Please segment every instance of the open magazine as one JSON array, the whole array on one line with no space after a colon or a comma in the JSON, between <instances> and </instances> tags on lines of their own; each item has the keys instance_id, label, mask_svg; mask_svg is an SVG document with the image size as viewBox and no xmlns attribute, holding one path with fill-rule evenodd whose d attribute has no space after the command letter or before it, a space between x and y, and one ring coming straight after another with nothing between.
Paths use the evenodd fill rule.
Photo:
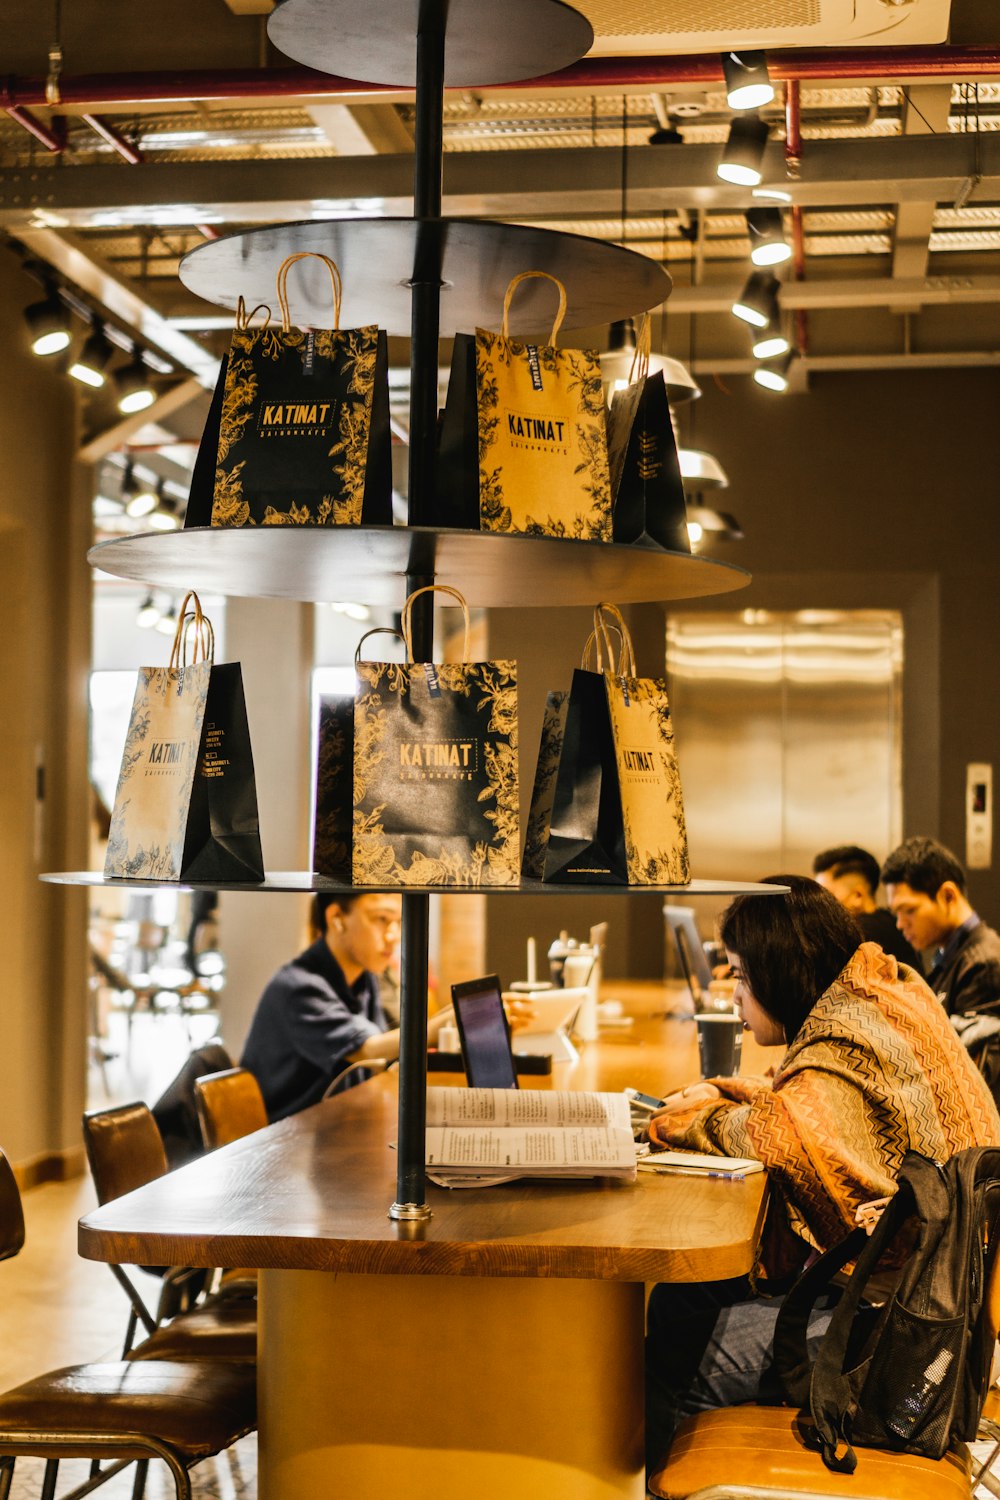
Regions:
<instances>
[{"instance_id":1,"label":"open magazine","mask_svg":"<svg viewBox=\"0 0 1000 1500\"><path fill-rule=\"evenodd\" d=\"M436 1183L450 1187L482 1187L526 1177L565 1179L604 1176L632 1181L636 1178L636 1156L627 1097L621 1093L502 1089L429 1089L427 1094L426 1173Z\"/></svg>"}]
</instances>

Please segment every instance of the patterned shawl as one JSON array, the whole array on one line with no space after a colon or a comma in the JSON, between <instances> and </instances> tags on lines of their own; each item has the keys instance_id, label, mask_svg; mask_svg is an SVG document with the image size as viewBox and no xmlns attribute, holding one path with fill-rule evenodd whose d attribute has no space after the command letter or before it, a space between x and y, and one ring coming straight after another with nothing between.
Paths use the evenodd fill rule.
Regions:
<instances>
[{"instance_id":1,"label":"patterned shawl","mask_svg":"<svg viewBox=\"0 0 1000 1500\"><path fill-rule=\"evenodd\" d=\"M770 1079L742 1077L713 1080L725 1095L720 1101L652 1123L649 1134L654 1147L680 1147L760 1159L768 1169L772 1206L760 1255L762 1271L772 1278L787 1274L811 1246L822 1250L840 1241L855 1224L855 1211L862 1203L891 1194L904 1153L909 1149L942 1161L963 1148L1000 1144L1000 1117L985 1082L956 1035L940 1003L917 973L870 942L861 945L833 984L819 998Z\"/></svg>"}]
</instances>

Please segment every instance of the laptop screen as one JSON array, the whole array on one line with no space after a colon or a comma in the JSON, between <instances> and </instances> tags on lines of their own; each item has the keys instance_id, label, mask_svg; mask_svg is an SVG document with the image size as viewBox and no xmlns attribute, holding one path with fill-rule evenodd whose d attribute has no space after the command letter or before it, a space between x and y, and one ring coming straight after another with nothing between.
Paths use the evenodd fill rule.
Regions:
<instances>
[{"instance_id":1,"label":"laptop screen","mask_svg":"<svg viewBox=\"0 0 1000 1500\"><path fill-rule=\"evenodd\" d=\"M682 970L696 1007L700 1007L703 991L711 982L711 970L698 931L694 913L688 908L667 905L663 907L667 923L672 934Z\"/></svg>"},{"instance_id":2,"label":"laptop screen","mask_svg":"<svg viewBox=\"0 0 1000 1500\"><path fill-rule=\"evenodd\" d=\"M452 985L452 995L467 1081L470 1087L489 1088L518 1088L508 1025L502 1002L499 978L495 974Z\"/></svg>"}]
</instances>

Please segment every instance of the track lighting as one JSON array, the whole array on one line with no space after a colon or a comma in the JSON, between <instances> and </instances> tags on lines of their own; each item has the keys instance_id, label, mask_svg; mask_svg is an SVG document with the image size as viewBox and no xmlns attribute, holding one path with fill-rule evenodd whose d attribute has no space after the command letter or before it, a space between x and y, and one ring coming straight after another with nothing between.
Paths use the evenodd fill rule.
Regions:
<instances>
[{"instance_id":1,"label":"track lighting","mask_svg":"<svg viewBox=\"0 0 1000 1500\"><path fill-rule=\"evenodd\" d=\"M721 59L726 87L727 101L731 109L742 110L758 109L774 100L775 91L768 74L766 55L763 51L723 52Z\"/></svg>"},{"instance_id":2,"label":"track lighting","mask_svg":"<svg viewBox=\"0 0 1000 1500\"><path fill-rule=\"evenodd\" d=\"M697 521L687 520L686 527L690 544L694 547L702 540L703 532L703 527Z\"/></svg>"},{"instance_id":3,"label":"track lighting","mask_svg":"<svg viewBox=\"0 0 1000 1500\"><path fill-rule=\"evenodd\" d=\"M173 635L176 631L178 620L178 612L176 603L170 602L153 627L156 631L165 635Z\"/></svg>"},{"instance_id":4,"label":"track lighting","mask_svg":"<svg viewBox=\"0 0 1000 1500\"><path fill-rule=\"evenodd\" d=\"M754 265L762 267L781 263L791 257L791 248L785 238L783 221L780 210L775 207L753 207L746 214L746 225L751 247L751 260Z\"/></svg>"},{"instance_id":5,"label":"track lighting","mask_svg":"<svg viewBox=\"0 0 1000 1500\"><path fill-rule=\"evenodd\" d=\"M789 383L788 372L795 356L795 351L790 349L782 358L759 366L754 372L753 378L760 385L769 390L780 393L786 391Z\"/></svg>"},{"instance_id":6,"label":"track lighting","mask_svg":"<svg viewBox=\"0 0 1000 1500\"><path fill-rule=\"evenodd\" d=\"M635 320L630 318L611 323L607 348L599 354L603 380L609 388L609 401L616 392L627 388L636 346ZM649 374L662 371L669 404L673 406L682 404L700 396L702 391L687 368L681 361L654 351L649 355Z\"/></svg>"},{"instance_id":7,"label":"track lighting","mask_svg":"<svg viewBox=\"0 0 1000 1500\"><path fill-rule=\"evenodd\" d=\"M159 488L150 482L142 481L135 477L131 460L126 463L125 475L122 482L122 493L126 498L125 511L129 517L136 519L149 515L156 509L160 501Z\"/></svg>"},{"instance_id":8,"label":"track lighting","mask_svg":"<svg viewBox=\"0 0 1000 1500\"><path fill-rule=\"evenodd\" d=\"M147 525L153 529L159 531L167 531L179 529L181 523L174 500L166 495L163 480L158 484L156 508L149 514Z\"/></svg>"},{"instance_id":9,"label":"track lighting","mask_svg":"<svg viewBox=\"0 0 1000 1500\"><path fill-rule=\"evenodd\" d=\"M126 415L134 414L148 408L155 401L155 393L152 387L149 374L141 353L137 346L133 346L132 357L128 364L115 372L113 377L117 392L118 411Z\"/></svg>"},{"instance_id":10,"label":"track lighting","mask_svg":"<svg viewBox=\"0 0 1000 1500\"><path fill-rule=\"evenodd\" d=\"M786 354L791 346L779 323L772 321L754 335L752 346L753 357L760 360L771 360Z\"/></svg>"},{"instance_id":11,"label":"track lighting","mask_svg":"<svg viewBox=\"0 0 1000 1500\"><path fill-rule=\"evenodd\" d=\"M689 524L697 525L703 533L713 534L723 540L743 540L744 533L740 524L731 513L708 507L702 504L700 494L686 506Z\"/></svg>"},{"instance_id":12,"label":"track lighting","mask_svg":"<svg viewBox=\"0 0 1000 1500\"><path fill-rule=\"evenodd\" d=\"M670 125L659 127L648 136L648 144L656 146L661 145L675 145L684 144L684 138L680 131Z\"/></svg>"},{"instance_id":13,"label":"track lighting","mask_svg":"<svg viewBox=\"0 0 1000 1500\"><path fill-rule=\"evenodd\" d=\"M160 617L160 612L152 595L147 595L140 605L136 618L136 624L141 628L146 629L153 628L157 623Z\"/></svg>"},{"instance_id":14,"label":"track lighting","mask_svg":"<svg viewBox=\"0 0 1000 1500\"><path fill-rule=\"evenodd\" d=\"M718 178L734 185L752 187L759 185L763 179L762 164L769 133L768 125L754 114L733 118L725 147L717 169Z\"/></svg>"},{"instance_id":15,"label":"track lighting","mask_svg":"<svg viewBox=\"0 0 1000 1500\"><path fill-rule=\"evenodd\" d=\"M769 323L778 321L778 292L780 284L771 272L754 271L749 277L739 297L732 305L732 311L735 316L757 328L764 329Z\"/></svg>"},{"instance_id":16,"label":"track lighting","mask_svg":"<svg viewBox=\"0 0 1000 1500\"><path fill-rule=\"evenodd\" d=\"M47 356L63 351L71 341L71 330L70 315L54 286L47 285L45 298L28 306L23 313L30 332L32 352L40 356Z\"/></svg>"},{"instance_id":17,"label":"track lighting","mask_svg":"<svg viewBox=\"0 0 1000 1500\"><path fill-rule=\"evenodd\" d=\"M727 488L729 483L728 477L719 461L712 455L704 451L679 447L678 454L681 477L686 487L697 490L708 488Z\"/></svg>"},{"instance_id":18,"label":"track lighting","mask_svg":"<svg viewBox=\"0 0 1000 1500\"><path fill-rule=\"evenodd\" d=\"M70 367L69 374L82 383L94 388L99 388L105 384L105 371L112 357L113 352L105 334L102 324L97 323L88 337L77 359Z\"/></svg>"}]
</instances>

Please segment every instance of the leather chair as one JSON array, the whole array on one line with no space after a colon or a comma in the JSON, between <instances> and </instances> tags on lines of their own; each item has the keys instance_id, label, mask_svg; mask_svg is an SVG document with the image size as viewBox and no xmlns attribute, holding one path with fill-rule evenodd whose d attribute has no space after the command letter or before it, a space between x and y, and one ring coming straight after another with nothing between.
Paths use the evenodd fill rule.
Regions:
<instances>
[{"instance_id":1,"label":"leather chair","mask_svg":"<svg viewBox=\"0 0 1000 1500\"><path fill-rule=\"evenodd\" d=\"M207 1150L212 1150L241 1138L268 1125L267 1111L259 1085L254 1075L245 1069L237 1067L206 1075L194 1081L194 1093L203 1139Z\"/></svg>"},{"instance_id":2,"label":"leather chair","mask_svg":"<svg viewBox=\"0 0 1000 1500\"><path fill-rule=\"evenodd\" d=\"M130 1316L122 1355L132 1360L163 1359L256 1359L256 1312L252 1303L227 1299L194 1305L210 1273L200 1268L140 1268L162 1277L163 1287L155 1314L151 1311L124 1267L113 1264L110 1269L130 1300ZM83 1130L87 1153L100 1204L106 1203L165 1174L169 1166L153 1115L144 1103L136 1102L84 1115ZM132 1343L139 1323L149 1336L133 1350Z\"/></svg>"},{"instance_id":3,"label":"leather chair","mask_svg":"<svg viewBox=\"0 0 1000 1500\"><path fill-rule=\"evenodd\" d=\"M857 1468L851 1476L829 1471L819 1453L806 1446L803 1435L809 1421L792 1408L759 1406L749 1403L700 1413L679 1423L665 1466L648 1480L649 1494L663 1500L820 1500L826 1496L854 1500L970 1500L974 1486L992 1465L995 1453L973 1471L971 1453L962 1443L938 1459L867 1447L857 1447ZM1000 1325L1000 1252L994 1258L987 1291L987 1310L994 1338ZM1000 1402L992 1402L988 1393L983 1417L1000 1416Z\"/></svg>"},{"instance_id":4,"label":"leather chair","mask_svg":"<svg viewBox=\"0 0 1000 1500\"><path fill-rule=\"evenodd\" d=\"M133 1497L141 1500L149 1459L162 1458L173 1476L177 1500L191 1500L190 1467L226 1448L256 1427L255 1371L252 1365L235 1361L187 1363L153 1359L69 1366L37 1377L0 1395L0 1500L9 1500L17 1457L40 1457L46 1461L42 1500L54 1496L61 1458L91 1459L91 1484L101 1483L134 1461L137 1466ZM6 1156L0 1151L0 1260L17 1254L24 1242L24 1222L19 1192Z\"/></svg>"}]
</instances>

